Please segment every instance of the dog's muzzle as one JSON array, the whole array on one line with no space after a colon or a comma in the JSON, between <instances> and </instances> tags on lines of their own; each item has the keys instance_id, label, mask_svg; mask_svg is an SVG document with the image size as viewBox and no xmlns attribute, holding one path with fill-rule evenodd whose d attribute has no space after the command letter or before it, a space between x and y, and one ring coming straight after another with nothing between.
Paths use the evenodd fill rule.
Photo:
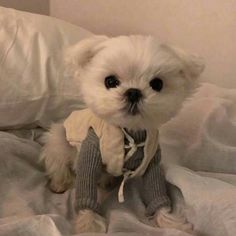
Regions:
<instances>
[{"instance_id":1,"label":"dog's muzzle","mask_svg":"<svg viewBox=\"0 0 236 236\"><path fill-rule=\"evenodd\" d=\"M143 96L140 90L135 88L131 88L127 90L124 95L126 98L127 103L128 103L126 107L125 107L129 114L130 113L131 115L135 115L139 113L138 104L142 97Z\"/></svg>"}]
</instances>

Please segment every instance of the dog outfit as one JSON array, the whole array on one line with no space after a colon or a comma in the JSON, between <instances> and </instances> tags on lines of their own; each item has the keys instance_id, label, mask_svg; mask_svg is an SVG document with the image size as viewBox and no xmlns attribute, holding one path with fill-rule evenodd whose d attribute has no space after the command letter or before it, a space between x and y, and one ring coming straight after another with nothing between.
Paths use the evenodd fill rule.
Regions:
<instances>
[{"instance_id":1,"label":"dog outfit","mask_svg":"<svg viewBox=\"0 0 236 236\"><path fill-rule=\"evenodd\" d=\"M65 120L64 125L66 132L67 141L73 146L77 148L79 157L75 167L76 171L76 210L79 210L88 208L99 212L100 207L97 201L97 183L105 167L107 172L114 176L123 176L123 180L120 185L118 196L119 203L124 201L123 190L126 181L131 178L142 176L143 186L143 200L147 207L147 215L153 215L157 209L163 206L169 205L170 201L166 193L166 185L164 176L160 166L161 153L158 143L158 130L153 130L129 131L109 124L96 116L88 109L75 111Z\"/></svg>"}]
</instances>

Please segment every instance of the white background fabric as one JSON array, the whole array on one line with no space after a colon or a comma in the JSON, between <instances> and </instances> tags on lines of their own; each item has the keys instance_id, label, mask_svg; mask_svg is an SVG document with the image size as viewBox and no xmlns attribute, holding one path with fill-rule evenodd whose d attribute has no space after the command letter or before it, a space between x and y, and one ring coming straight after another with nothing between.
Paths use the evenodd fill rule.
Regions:
<instances>
[{"instance_id":1,"label":"white background fabric","mask_svg":"<svg viewBox=\"0 0 236 236\"><path fill-rule=\"evenodd\" d=\"M75 82L71 83L72 78L64 72L63 66L63 49L93 34L81 28L59 20L45 16L27 13L0 7L0 92L1 96L0 105L0 128L11 127L20 127L31 124L39 124L43 126L47 126L52 121L69 115L73 109L82 107L79 99Z\"/></svg>"},{"instance_id":2,"label":"white background fabric","mask_svg":"<svg viewBox=\"0 0 236 236\"><path fill-rule=\"evenodd\" d=\"M163 159L166 169L166 177L168 181L179 188L183 195L188 211L189 218L195 225L195 229L200 231L204 235L211 235L218 236L236 234L236 145L235 141L236 129L236 89L223 89L211 84L203 84L191 100L187 102L177 117L164 126L161 131L161 143Z\"/></svg>"}]
</instances>

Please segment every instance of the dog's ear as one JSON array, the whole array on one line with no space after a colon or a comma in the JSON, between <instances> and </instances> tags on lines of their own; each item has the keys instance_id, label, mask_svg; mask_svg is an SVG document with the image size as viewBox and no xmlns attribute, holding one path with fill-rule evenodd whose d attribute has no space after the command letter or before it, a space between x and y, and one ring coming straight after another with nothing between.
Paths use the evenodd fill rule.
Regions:
<instances>
[{"instance_id":1,"label":"dog's ear","mask_svg":"<svg viewBox=\"0 0 236 236\"><path fill-rule=\"evenodd\" d=\"M191 54L189 54L178 48L166 44L161 46L163 47L179 59L182 63L183 67L181 72L188 78L192 78L193 79L198 78L201 73L203 72L205 67L203 59L195 55Z\"/></svg>"},{"instance_id":2,"label":"dog's ear","mask_svg":"<svg viewBox=\"0 0 236 236\"><path fill-rule=\"evenodd\" d=\"M65 67L70 71L75 71L86 66L99 51L103 49L102 42L103 42L109 38L105 36L94 36L89 38L85 39L78 43L68 48L64 51L64 57Z\"/></svg>"}]
</instances>

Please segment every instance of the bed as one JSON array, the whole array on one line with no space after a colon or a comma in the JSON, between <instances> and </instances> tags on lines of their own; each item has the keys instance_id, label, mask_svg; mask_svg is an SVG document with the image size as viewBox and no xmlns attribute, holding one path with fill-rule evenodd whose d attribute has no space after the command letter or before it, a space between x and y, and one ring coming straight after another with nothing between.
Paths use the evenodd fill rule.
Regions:
<instances>
[{"instance_id":1,"label":"bed","mask_svg":"<svg viewBox=\"0 0 236 236\"><path fill-rule=\"evenodd\" d=\"M48 188L43 164L39 160L39 154L43 144L42 134L47 130L51 123L64 118L74 110L84 107L77 93L76 83L69 73L65 72L62 64L63 52L64 48L93 34L84 29L50 17L37 15L0 7L0 92L1 96L0 105L0 177L0 235L8 236L15 235L23 236L48 235L57 236L74 234L71 225L75 213L73 208L74 194L74 188L62 194L53 194ZM193 223L197 235L212 236L236 236L236 110L236 90L222 88L209 83L202 83L192 98L187 101L178 115L164 126L160 131L163 163L174 210L185 213L189 221ZM127 193L127 199L123 205L117 202L117 188L103 204L103 210L109 222L108 235L139 235L186 236L190 234L173 229L165 229L155 228L152 221L146 218L144 206L139 195L140 186L138 180L131 181ZM90 233L85 235L95 235Z\"/></svg>"}]
</instances>

